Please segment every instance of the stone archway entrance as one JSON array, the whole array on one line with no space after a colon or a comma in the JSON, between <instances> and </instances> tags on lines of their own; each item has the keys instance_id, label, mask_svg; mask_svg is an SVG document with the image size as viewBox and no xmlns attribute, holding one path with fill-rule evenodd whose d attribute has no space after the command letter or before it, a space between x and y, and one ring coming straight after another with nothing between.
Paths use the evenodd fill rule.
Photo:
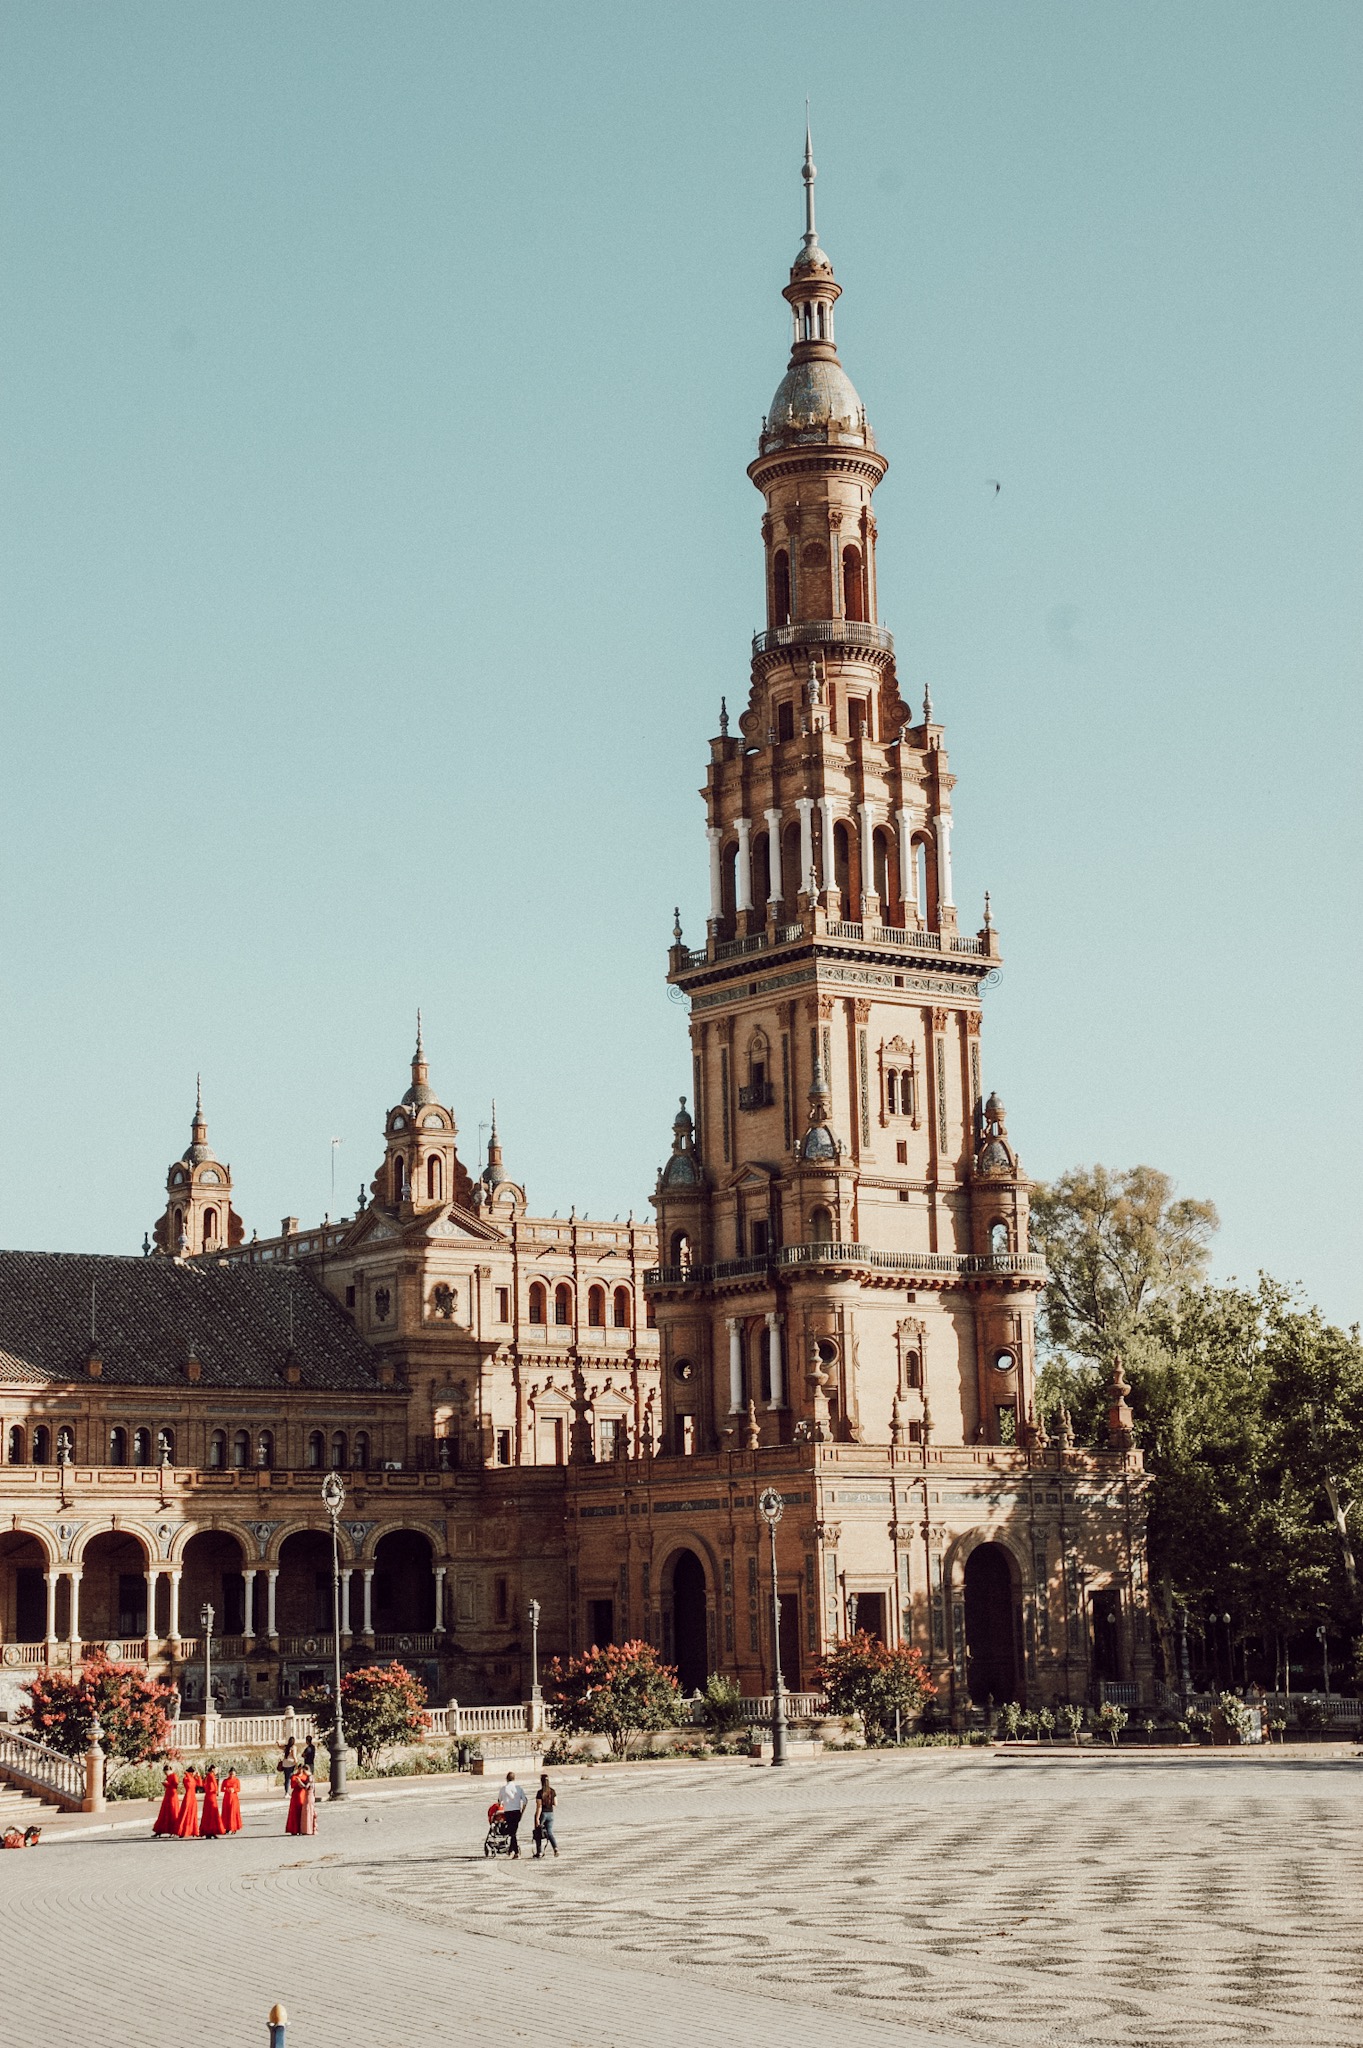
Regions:
<instances>
[{"instance_id":1,"label":"stone archway entrance","mask_svg":"<svg viewBox=\"0 0 1363 2048\"><path fill-rule=\"evenodd\" d=\"M967 1659L967 1686L971 1700L978 1707L1021 1699L1018 1651L1019 1620L1008 1553L997 1543L983 1543L970 1553L964 1573L964 1601Z\"/></svg>"},{"instance_id":2,"label":"stone archway entrance","mask_svg":"<svg viewBox=\"0 0 1363 2048\"><path fill-rule=\"evenodd\" d=\"M707 1634L706 1581L704 1566L695 1553L687 1548L678 1554L671 1571L673 1657L683 1693L688 1695L703 1688L709 1675Z\"/></svg>"}]
</instances>

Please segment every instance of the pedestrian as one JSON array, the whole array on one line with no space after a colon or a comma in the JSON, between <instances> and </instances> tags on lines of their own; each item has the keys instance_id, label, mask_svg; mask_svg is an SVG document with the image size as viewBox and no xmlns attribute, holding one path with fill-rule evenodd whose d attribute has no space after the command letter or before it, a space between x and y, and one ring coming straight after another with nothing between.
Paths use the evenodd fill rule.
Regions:
<instances>
[{"instance_id":1,"label":"pedestrian","mask_svg":"<svg viewBox=\"0 0 1363 2048\"><path fill-rule=\"evenodd\" d=\"M292 1773L289 1808L286 1820L286 1833L296 1835L316 1835L316 1810L313 1777L305 1765L298 1765Z\"/></svg>"},{"instance_id":2,"label":"pedestrian","mask_svg":"<svg viewBox=\"0 0 1363 2048\"><path fill-rule=\"evenodd\" d=\"M282 1746L280 1767L283 1777L284 1790L287 1798L290 1792L293 1775L298 1766L298 1752L295 1738L291 1735Z\"/></svg>"},{"instance_id":3,"label":"pedestrian","mask_svg":"<svg viewBox=\"0 0 1363 2048\"><path fill-rule=\"evenodd\" d=\"M499 1809L505 1821L510 1841L510 1855L519 1860L518 1829L523 1813L529 1803L528 1796L523 1787L516 1781L514 1771L509 1770L499 1795Z\"/></svg>"},{"instance_id":4,"label":"pedestrian","mask_svg":"<svg viewBox=\"0 0 1363 2048\"><path fill-rule=\"evenodd\" d=\"M181 1802L178 1774L173 1770L168 1770L165 1777L162 1802L153 1824L153 1835L166 1838L176 1834Z\"/></svg>"},{"instance_id":5,"label":"pedestrian","mask_svg":"<svg viewBox=\"0 0 1363 2048\"><path fill-rule=\"evenodd\" d=\"M309 1735L306 1741L302 1752L304 1765L315 1778L316 1770L316 1745L313 1736Z\"/></svg>"},{"instance_id":6,"label":"pedestrian","mask_svg":"<svg viewBox=\"0 0 1363 2048\"><path fill-rule=\"evenodd\" d=\"M222 1782L222 1812L223 1832L233 1834L242 1830L242 1819L240 1799L241 1781L234 1767L229 1769Z\"/></svg>"},{"instance_id":7,"label":"pedestrian","mask_svg":"<svg viewBox=\"0 0 1363 2048\"><path fill-rule=\"evenodd\" d=\"M184 1770L181 1801L175 1832L179 1839L199 1838L198 1800L199 1778L191 1766Z\"/></svg>"},{"instance_id":8,"label":"pedestrian","mask_svg":"<svg viewBox=\"0 0 1363 2048\"><path fill-rule=\"evenodd\" d=\"M543 1844L547 1841L557 1859L559 1850L555 1834L555 1813L557 1796L547 1773L542 1773L539 1787L536 1797L534 1817L535 1856L537 1860L543 1856Z\"/></svg>"},{"instance_id":9,"label":"pedestrian","mask_svg":"<svg viewBox=\"0 0 1363 2048\"><path fill-rule=\"evenodd\" d=\"M201 1836L214 1841L225 1832L219 1796L219 1782L215 1771L210 1765L204 1783L204 1797L200 1828Z\"/></svg>"}]
</instances>

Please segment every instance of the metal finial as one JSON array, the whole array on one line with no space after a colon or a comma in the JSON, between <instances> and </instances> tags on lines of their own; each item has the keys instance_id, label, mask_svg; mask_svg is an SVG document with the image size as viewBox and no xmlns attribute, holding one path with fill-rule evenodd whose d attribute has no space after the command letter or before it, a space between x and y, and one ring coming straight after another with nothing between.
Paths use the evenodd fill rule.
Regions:
<instances>
[{"instance_id":1,"label":"metal finial","mask_svg":"<svg viewBox=\"0 0 1363 2048\"><path fill-rule=\"evenodd\" d=\"M681 945L683 936L679 906L674 906L674 918L673 935L675 944Z\"/></svg>"},{"instance_id":2,"label":"metal finial","mask_svg":"<svg viewBox=\"0 0 1363 2048\"><path fill-rule=\"evenodd\" d=\"M423 1048L422 1013L420 1006L417 1010L416 1043L417 1055L421 1056Z\"/></svg>"},{"instance_id":3,"label":"metal finial","mask_svg":"<svg viewBox=\"0 0 1363 2048\"><path fill-rule=\"evenodd\" d=\"M807 96L806 101L806 141L802 172L805 194L805 210L806 220L804 240L806 248L812 248L817 242L815 219L814 184L817 173L813 158L809 100Z\"/></svg>"},{"instance_id":4,"label":"metal finial","mask_svg":"<svg viewBox=\"0 0 1363 2048\"><path fill-rule=\"evenodd\" d=\"M984 923L985 929L992 929L991 900L990 893L987 889L984 894Z\"/></svg>"},{"instance_id":5,"label":"metal finial","mask_svg":"<svg viewBox=\"0 0 1363 2048\"><path fill-rule=\"evenodd\" d=\"M727 737L729 732L729 717L726 697L721 697L720 732L722 737Z\"/></svg>"},{"instance_id":6,"label":"metal finial","mask_svg":"<svg viewBox=\"0 0 1363 2048\"><path fill-rule=\"evenodd\" d=\"M201 1074L196 1074L196 1120L200 1120L203 1114L202 1105L202 1089Z\"/></svg>"},{"instance_id":7,"label":"metal finial","mask_svg":"<svg viewBox=\"0 0 1363 2048\"><path fill-rule=\"evenodd\" d=\"M925 685L924 696L924 724L929 725L932 721L932 713L933 709L930 686Z\"/></svg>"}]
</instances>

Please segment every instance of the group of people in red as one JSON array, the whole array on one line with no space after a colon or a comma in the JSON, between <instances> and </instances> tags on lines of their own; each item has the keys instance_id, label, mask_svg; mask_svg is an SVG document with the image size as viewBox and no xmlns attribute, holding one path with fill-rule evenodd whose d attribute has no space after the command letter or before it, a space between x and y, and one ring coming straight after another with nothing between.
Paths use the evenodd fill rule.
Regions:
<instances>
[{"instance_id":1,"label":"group of people in red","mask_svg":"<svg viewBox=\"0 0 1363 2048\"><path fill-rule=\"evenodd\" d=\"M186 1768L181 1778L173 1769L167 1772L162 1802L153 1826L153 1834L165 1837L214 1839L241 1831L240 1780L235 1770L229 1770L220 1782L215 1771L210 1767L202 1777L191 1768ZM203 1793L202 1813L198 1804L201 1784Z\"/></svg>"}]
</instances>

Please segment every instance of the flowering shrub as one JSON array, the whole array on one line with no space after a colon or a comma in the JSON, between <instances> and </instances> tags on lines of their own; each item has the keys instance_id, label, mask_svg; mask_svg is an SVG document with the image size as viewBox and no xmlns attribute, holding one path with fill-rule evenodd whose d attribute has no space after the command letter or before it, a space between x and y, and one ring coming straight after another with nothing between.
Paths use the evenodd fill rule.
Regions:
<instances>
[{"instance_id":1,"label":"flowering shrub","mask_svg":"<svg viewBox=\"0 0 1363 2048\"><path fill-rule=\"evenodd\" d=\"M740 1686L734 1678L712 1673L707 1679L702 1696L705 1723L712 1733L718 1736L729 1734L744 1724L745 1719Z\"/></svg>"},{"instance_id":2,"label":"flowering shrub","mask_svg":"<svg viewBox=\"0 0 1363 2048\"><path fill-rule=\"evenodd\" d=\"M1096 1713L1096 1727L1109 1735L1112 1745L1116 1747L1121 1729L1125 1726L1128 1720L1127 1710L1111 1701L1104 1701Z\"/></svg>"},{"instance_id":3,"label":"flowering shrub","mask_svg":"<svg viewBox=\"0 0 1363 2048\"><path fill-rule=\"evenodd\" d=\"M651 1644L637 1640L604 1648L594 1647L565 1663L556 1658L547 1669L544 1696L553 1707L555 1724L561 1731L605 1735L614 1756L625 1757L635 1736L676 1726L682 1700L675 1670L662 1663Z\"/></svg>"},{"instance_id":4,"label":"flowering shrub","mask_svg":"<svg viewBox=\"0 0 1363 2048\"><path fill-rule=\"evenodd\" d=\"M420 1738L426 1728L422 1713L426 1703L426 1690L405 1666L395 1662L366 1666L343 1675L341 1685L343 1732L346 1744L355 1750L361 1767L369 1767L382 1749ZM315 1717L318 1735L329 1742L335 1727L335 1709L331 1688L316 1687L302 1695L302 1705Z\"/></svg>"},{"instance_id":5,"label":"flowering shrub","mask_svg":"<svg viewBox=\"0 0 1363 2048\"><path fill-rule=\"evenodd\" d=\"M100 1743L107 1757L131 1764L147 1762L165 1751L175 1700L174 1688L131 1667L112 1664L101 1651L86 1657L78 1675L54 1671L42 1673L27 1686L28 1702L19 1715L21 1725L36 1738L63 1754L76 1757L87 1753L96 1721L101 1729Z\"/></svg>"},{"instance_id":6,"label":"flowering shrub","mask_svg":"<svg viewBox=\"0 0 1363 2048\"><path fill-rule=\"evenodd\" d=\"M837 1714L860 1714L868 1744L879 1745L891 1741L896 1712L903 1718L915 1716L938 1690L927 1672L920 1651L910 1647L890 1648L862 1630L827 1653L818 1680L826 1694L831 1711Z\"/></svg>"},{"instance_id":7,"label":"flowering shrub","mask_svg":"<svg viewBox=\"0 0 1363 2048\"><path fill-rule=\"evenodd\" d=\"M1084 1724L1084 1712L1082 1707L1068 1703L1060 1707L1058 1717L1060 1725L1071 1741L1077 1741Z\"/></svg>"}]
</instances>

